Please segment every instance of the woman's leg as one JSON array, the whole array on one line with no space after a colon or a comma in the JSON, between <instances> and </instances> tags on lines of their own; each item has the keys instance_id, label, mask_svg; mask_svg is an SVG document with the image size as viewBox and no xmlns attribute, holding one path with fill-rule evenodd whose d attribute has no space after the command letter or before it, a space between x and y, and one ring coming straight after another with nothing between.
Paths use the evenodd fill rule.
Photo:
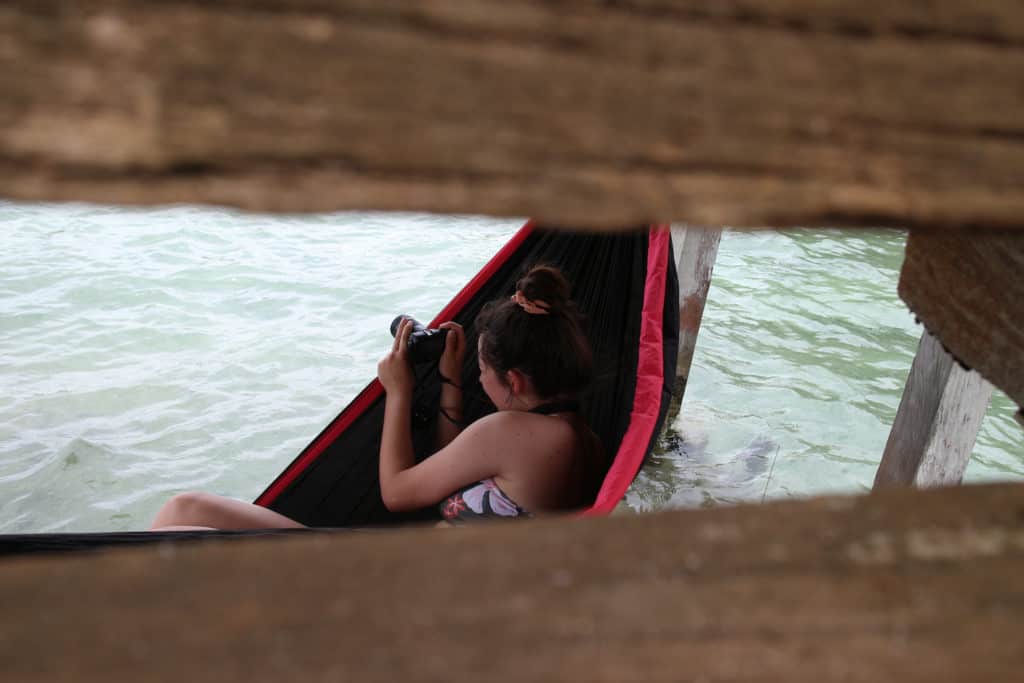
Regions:
<instances>
[{"instance_id":1,"label":"woman's leg","mask_svg":"<svg viewBox=\"0 0 1024 683\"><path fill-rule=\"evenodd\" d=\"M231 530L284 528L301 528L305 526L280 514L263 507L237 500L202 492L189 492L176 495L169 500L156 515L151 530L169 530L168 527L182 527L224 529Z\"/></svg>"}]
</instances>

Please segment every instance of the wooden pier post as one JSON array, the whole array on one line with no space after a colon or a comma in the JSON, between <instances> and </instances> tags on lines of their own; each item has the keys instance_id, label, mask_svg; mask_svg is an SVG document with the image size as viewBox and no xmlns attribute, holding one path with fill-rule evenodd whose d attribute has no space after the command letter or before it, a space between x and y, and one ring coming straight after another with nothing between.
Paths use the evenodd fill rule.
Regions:
<instances>
[{"instance_id":1,"label":"wooden pier post","mask_svg":"<svg viewBox=\"0 0 1024 683\"><path fill-rule=\"evenodd\" d=\"M679 412L693 357L721 237L721 230L694 226L672 226L672 236L679 283L680 321L680 332L676 378L668 419L670 423Z\"/></svg>"},{"instance_id":2,"label":"wooden pier post","mask_svg":"<svg viewBox=\"0 0 1024 683\"><path fill-rule=\"evenodd\" d=\"M960 483L965 470L994 387L976 372L964 370L932 335L925 331L922 336L874 483L874 489L897 486L933 487Z\"/></svg>"}]
</instances>

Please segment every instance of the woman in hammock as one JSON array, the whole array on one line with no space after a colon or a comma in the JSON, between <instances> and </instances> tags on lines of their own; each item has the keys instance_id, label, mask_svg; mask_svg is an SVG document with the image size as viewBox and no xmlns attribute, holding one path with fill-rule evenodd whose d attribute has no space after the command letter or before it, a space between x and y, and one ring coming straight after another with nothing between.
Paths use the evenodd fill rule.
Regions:
<instances>
[{"instance_id":1,"label":"woman in hammock","mask_svg":"<svg viewBox=\"0 0 1024 683\"><path fill-rule=\"evenodd\" d=\"M461 429L462 389L458 382L467 345L462 327L454 322L440 325L448 331L439 365L442 386L437 434L437 451L419 464L415 462L410 424L414 377L407 355L412 323L406 319L398 329L392 348L378 364L378 377L387 394L380 452L380 487L385 506L392 511L406 511L440 504L442 516L452 522L478 517L513 517L569 510L591 503L606 469L598 438L585 424L579 412L578 395L590 381L593 356L563 274L553 267L537 266L518 281L515 296L487 304L475 320L481 386L498 410ZM300 523L261 506L204 493L182 493L170 499L157 514L152 529L255 529L301 527Z\"/></svg>"}]
</instances>

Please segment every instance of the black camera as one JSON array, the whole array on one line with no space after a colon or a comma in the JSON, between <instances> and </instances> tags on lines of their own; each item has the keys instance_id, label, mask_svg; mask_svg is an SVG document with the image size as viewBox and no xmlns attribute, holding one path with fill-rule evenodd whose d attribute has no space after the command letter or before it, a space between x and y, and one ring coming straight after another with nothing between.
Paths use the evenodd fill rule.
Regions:
<instances>
[{"instance_id":1,"label":"black camera","mask_svg":"<svg viewBox=\"0 0 1024 683\"><path fill-rule=\"evenodd\" d=\"M420 323L409 316L399 315L391 322L390 331L393 337L397 335L400 324L405 319L411 320L413 328L408 340L408 353L410 360L413 364L418 364L438 361L443 353L447 333L447 329L432 329L426 328Z\"/></svg>"}]
</instances>

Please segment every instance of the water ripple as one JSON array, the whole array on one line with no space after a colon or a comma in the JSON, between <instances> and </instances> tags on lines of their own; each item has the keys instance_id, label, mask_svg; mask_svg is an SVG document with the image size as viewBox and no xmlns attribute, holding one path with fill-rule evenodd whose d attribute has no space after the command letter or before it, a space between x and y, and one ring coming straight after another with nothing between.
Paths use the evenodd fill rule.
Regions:
<instances>
[{"instance_id":1,"label":"water ripple","mask_svg":"<svg viewBox=\"0 0 1024 683\"><path fill-rule=\"evenodd\" d=\"M634 509L717 504L834 492L868 491L889 433L922 330L895 293L905 237L897 232L794 231L775 233L725 233L721 244L682 412L667 443L641 474L626 503ZM997 391L993 398L965 476L966 481L1024 479L1024 435L1012 419L1012 403ZM744 467L751 445L768 441L777 445L774 469L753 475Z\"/></svg>"},{"instance_id":2,"label":"water ripple","mask_svg":"<svg viewBox=\"0 0 1024 683\"><path fill-rule=\"evenodd\" d=\"M466 217L358 214L270 217L193 206L148 210L77 205L41 206L0 203L0 214L11 235L0 258L0 492L0 532L143 528L169 493L195 487L252 499L374 374L377 358L389 341L388 323L400 309L428 319L508 238L522 222Z\"/></svg>"},{"instance_id":3,"label":"water ripple","mask_svg":"<svg viewBox=\"0 0 1024 683\"><path fill-rule=\"evenodd\" d=\"M390 342L388 324L399 311L430 319L506 241L521 222L408 214L348 214L272 217L196 206L140 209L78 205L27 205L0 202L0 217L7 229L0 257L0 532L143 529L170 493L195 488L252 499L374 374L377 358ZM714 504L833 491L864 491L870 484L921 332L894 292L904 245L902 234L817 232L727 233L723 238L682 416L628 496L633 509ZM967 472L970 480L1024 478L1020 428L1012 421L1013 404L997 391Z\"/></svg>"}]
</instances>

